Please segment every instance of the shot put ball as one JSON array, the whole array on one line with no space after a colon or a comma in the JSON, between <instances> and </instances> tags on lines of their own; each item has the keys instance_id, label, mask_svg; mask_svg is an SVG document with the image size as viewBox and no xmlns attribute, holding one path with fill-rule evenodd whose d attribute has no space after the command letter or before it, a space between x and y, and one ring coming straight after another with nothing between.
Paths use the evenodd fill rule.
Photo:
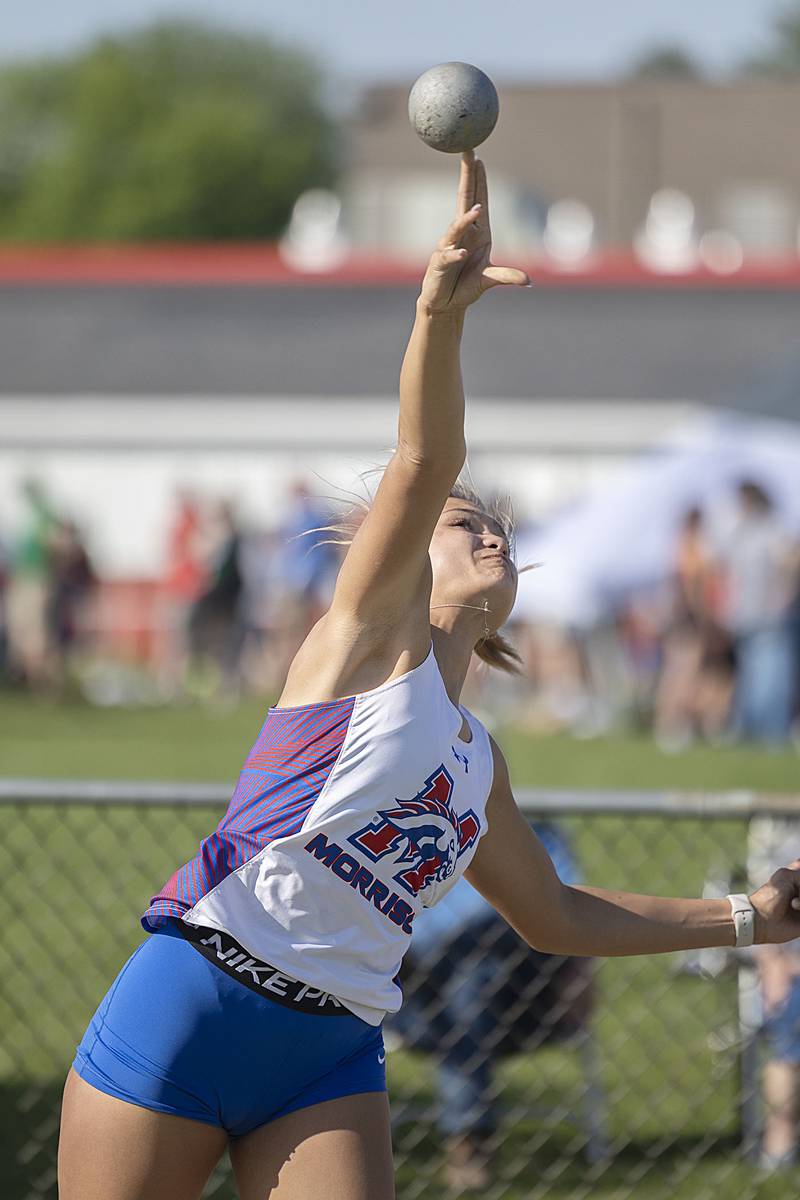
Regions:
<instances>
[{"instance_id":1,"label":"shot put ball","mask_svg":"<svg viewBox=\"0 0 800 1200\"><path fill-rule=\"evenodd\" d=\"M411 89L408 105L410 122L416 133L428 146L445 153L460 153L478 146L486 140L495 126L499 112L499 103L496 89L487 75L476 67L462 62L448 62L430 68L419 77Z\"/></svg>"}]
</instances>

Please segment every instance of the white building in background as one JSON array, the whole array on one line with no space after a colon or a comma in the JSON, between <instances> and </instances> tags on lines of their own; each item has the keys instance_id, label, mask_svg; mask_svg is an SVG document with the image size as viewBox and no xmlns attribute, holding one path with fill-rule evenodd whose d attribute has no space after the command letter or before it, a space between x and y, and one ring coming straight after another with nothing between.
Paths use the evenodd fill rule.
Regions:
<instances>
[{"instance_id":1,"label":"white building in background","mask_svg":"<svg viewBox=\"0 0 800 1200\"><path fill-rule=\"evenodd\" d=\"M352 167L343 181L343 221L354 249L363 254L381 257L388 254L412 263L424 261L441 236L453 206L454 181L452 160L450 173L420 169L391 170L384 167ZM540 252L546 211L520 182L501 169L493 170L491 182L491 215L495 249L501 255L515 254L527 262Z\"/></svg>"},{"instance_id":2,"label":"white building in background","mask_svg":"<svg viewBox=\"0 0 800 1200\"><path fill-rule=\"evenodd\" d=\"M234 498L244 518L259 528L279 523L290 484L302 476L321 493L344 502L364 471L385 463L395 440L397 397L373 396L348 400L338 397L290 396L114 396L4 396L0 401L0 525L13 528L20 514L19 485L29 475L42 479L58 506L76 517L90 535L93 554L102 573L116 577L157 575L163 566L165 522L179 485L204 495ZM469 467L478 487L509 492L519 512L541 518L612 477L634 455L651 448L683 423L689 406L681 401L641 403L539 400L534 406L521 399L471 398L468 403Z\"/></svg>"},{"instance_id":3,"label":"white building in background","mask_svg":"<svg viewBox=\"0 0 800 1200\"><path fill-rule=\"evenodd\" d=\"M398 380L403 351L413 320L416 285L389 279L383 283L246 286L0 286L0 540L18 528L20 480L39 475L59 505L83 525L101 572L117 576L158 574L163 562L165 528L177 486L235 499L255 527L277 524L288 485L302 475L324 493L351 488L363 470L385 463L395 441ZM700 406L740 409L800 419L800 290L734 290L582 285L565 284L522 291L495 289L468 315L462 354L471 470L479 487L509 491L521 516L536 522L613 476L630 458L656 446Z\"/></svg>"}]
</instances>

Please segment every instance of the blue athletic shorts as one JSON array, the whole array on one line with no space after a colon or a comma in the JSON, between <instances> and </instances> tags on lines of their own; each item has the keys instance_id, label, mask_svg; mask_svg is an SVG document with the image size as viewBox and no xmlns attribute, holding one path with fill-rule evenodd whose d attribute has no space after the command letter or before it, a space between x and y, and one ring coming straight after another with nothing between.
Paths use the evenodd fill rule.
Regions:
<instances>
[{"instance_id":1,"label":"blue athletic shorts","mask_svg":"<svg viewBox=\"0 0 800 1200\"><path fill-rule=\"evenodd\" d=\"M349 1012L322 1013L299 1011L243 984L209 960L171 924L146 939L125 964L94 1015L76 1053L73 1069L94 1088L139 1106L219 1126L235 1137L295 1110L339 1097L386 1090L382 1031Z\"/></svg>"},{"instance_id":2,"label":"blue athletic shorts","mask_svg":"<svg viewBox=\"0 0 800 1200\"><path fill-rule=\"evenodd\" d=\"M776 1011L770 1015L765 1023L765 1029L771 1054L775 1059L794 1064L800 1064L800 977L796 977L792 982L785 998Z\"/></svg>"}]
</instances>

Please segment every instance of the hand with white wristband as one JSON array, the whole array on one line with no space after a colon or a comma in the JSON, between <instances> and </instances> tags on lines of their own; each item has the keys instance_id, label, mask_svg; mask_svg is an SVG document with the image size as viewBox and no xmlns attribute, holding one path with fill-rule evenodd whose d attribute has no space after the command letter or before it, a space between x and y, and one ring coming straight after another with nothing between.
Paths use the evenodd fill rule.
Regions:
<instances>
[{"instance_id":1,"label":"hand with white wristband","mask_svg":"<svg viewBox=\"0 0 800 1200\"><path fill-rule=\"evenodd\" d=\"M800 936L800 860L795 860L790 865L775 872L769 881L748 897L744 895L728 896L736 930L736 948L758 944L778 944L788 942Z\"/></svg>"}]
</instances>

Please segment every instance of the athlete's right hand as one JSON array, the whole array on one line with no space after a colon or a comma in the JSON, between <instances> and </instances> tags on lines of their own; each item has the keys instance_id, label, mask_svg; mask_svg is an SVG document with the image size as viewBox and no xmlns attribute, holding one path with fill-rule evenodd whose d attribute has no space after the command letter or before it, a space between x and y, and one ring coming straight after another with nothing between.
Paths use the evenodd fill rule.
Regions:
<instances>
[{"instance_id":1,"label":"athlete's right hand","mask_svg":"<svg viewBox=\"0 0 800 1200\"><path fill-rule=\"evenodd\" d=\"M771 876L770 880L750 896L750 901L755 910L755 943L760 944L782 944L800 937L800 860L795 860L788 867L779 869Z\"/></svg>"},{"instance_id":2,"label":"athlete's right hand","mask_svg":"<svg viewBox=\"0 0 800 1200\"><path fill-rule=\"evenodd\" d=\"M491 233L489 221L487 184L484 164L469 151L462 154L456 216L431 257L422 285L420 303L425 311L432 313L453 313L463 311L490 288L500 285L531 286L528 274L516 268L491 265Z\"/></svg>"}]
</instances>

